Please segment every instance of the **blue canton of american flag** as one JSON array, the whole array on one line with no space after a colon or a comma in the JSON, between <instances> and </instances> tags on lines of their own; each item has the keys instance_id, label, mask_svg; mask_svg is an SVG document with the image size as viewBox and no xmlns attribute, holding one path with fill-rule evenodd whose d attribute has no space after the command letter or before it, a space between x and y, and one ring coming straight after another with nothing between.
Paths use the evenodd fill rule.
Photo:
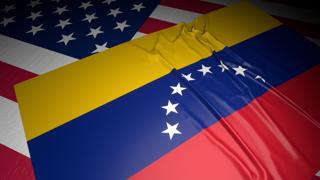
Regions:
<instances>
[{"instance_id":1,"label":"blue canton of american flag","mask_svg":"<svg viewBox=\"0 0 320 180\"><path fill-rule=\"evenodd\" d=\"M143 2L139 0L129 1L102 0L82 1L74 1L76 0L64 1L57 0L51 1L44 1L36 0L28 1L23 0L18 2L7 5L5 10L1 12L0 33L36 45L77 58L82 58L94 53L100 52L106 49L129 40L133 37L140 27L149 16L159 2L151 0Z\"/></svg>"}]
</instances>

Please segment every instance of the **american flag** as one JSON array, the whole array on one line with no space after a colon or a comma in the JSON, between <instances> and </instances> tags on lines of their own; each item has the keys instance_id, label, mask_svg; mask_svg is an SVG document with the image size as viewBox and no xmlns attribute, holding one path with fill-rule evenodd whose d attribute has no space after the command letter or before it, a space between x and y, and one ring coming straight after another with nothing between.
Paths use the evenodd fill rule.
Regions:
<instances>
[{"instance_id":1,"label":"american flag","mask_svg":"<svg viewBox=\"0 0 320 180\"><path fill-rule=\"evenodd\" d=\"M55 0L36 0L8 1L1 1L0 10L0 101L0 161L7 161L5 165L1 163L0 177L11 177L13 171L25 177L33 178L31 163L16 99L13 86L17 83L32 78L68 64L90 55L110 48L119 44L174 25L181 22L189 22L198 16L219 9L237 1L233 0L208 0L204 1L192 0L164 0L160 1L134 0L130 1L110 0L71 1ZM316 11L288 4L284 1L252 1L255 5L316 43L320 45L319 22Z\"/></svg>"}]
</instances>

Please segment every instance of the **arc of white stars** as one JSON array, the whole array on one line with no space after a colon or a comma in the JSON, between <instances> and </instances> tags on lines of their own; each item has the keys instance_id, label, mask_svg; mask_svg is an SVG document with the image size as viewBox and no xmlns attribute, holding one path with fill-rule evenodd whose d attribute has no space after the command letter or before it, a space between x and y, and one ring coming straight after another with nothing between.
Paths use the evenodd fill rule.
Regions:
<instances>
[{"instance_id":1,"label":"arc of white stars","mask_svg":"<svg viewBox=\"0 0 320 180\"><path fill-rule=\"evenodd\" d=\"M105 32L100 30L101 28L101 26L97 27L96 29L92 28L90 28L90 33L89 33L85 36L89 36L92 35L95 39L97 36L97 35L102 33Z\"/></svg>"},{"instance_id":2,"label":"arc of white stars","mask_svg":"<svg viewBox=\"0 0 320 180\"><path fill-rule=\"evenodd\" d=\"M41 0L31 0L29 4L26 6L31 6L31 8L32 8L36 6L41 4L40 1Z\"/></svg>"},{"instance_id":3,"label":"arc of white stars","mask_svg":"<svg viewBox=\"0 0 320 180\"><path fill-rule=\"evenodd\" d=\"M101 2L101 3L110 5L112 2L116 2L116 0L105 0Z\"/></svg>"},{"instance_id":4,"label":"arc of white stars","mask_svg":"<svg viewBox=\"0 0 320 180\"><path fill-rule=\"evenodd\" d=\"M89 7L94 6L90 3L92 2L90 1L86 2L81 2L81 5L77 8L83 8L85 10Z\"/></svg>"},{"instance_id":5,"label":"arc of white stars","mask_svg":"<svg viewBox=\"0 0 320 180\"><path fill-rule=\"evenodd\" d=\"M173 90L171 94L172 94L172 95L177 93L181 95L182 96L183 95L182 91L188 88L182 87L181 86L179 82L176 86L171 86L169 87L173 89Z\"/></svg>"},{"instance_id":6,"label":"arc of white stars","mask_svg":"<svg viewBox=\"0 0 320 180\"><path fill-rule=\"evenodd\" d=\"M255 77L255 79L260 80L264 83L266 82L265 79L258 75Z\"/></svg>"},{"instance_id":7,"label":"arc of white stars","mask_svg":"<svg viewBox=\"0 0 320 180\"><path fill-rule=\"evenodd\" d=\"M0 10L6 13L8 13L10 11L15 9L15 5L13 4L9 5L7 5L2 9Z\"/></svg>"},{"instance_id":8,"label":"arc of white stars","mask_svg":"<svg viewBox=\"0 0 320 180\"><path fill-rule=\"evenodd\" d=\"M172 139L173 138L175 134L182 134L177 128L179 124L180 123L177 123L173 125L172 125L167 122L166 123L167 129L166 129L160 133L164 134L168 134L171 141Z\"/></svg>"},{"instance_id":9,"label":"arc of white stars","mask_svg":"<svg viewBox=\"0 0 320 180\"><path fill-rule=\"evenodd\" d=\"M237 66L239 67L233 68L235 71L235 75L243 75L241 76L245 77L245 73L244 72L248 69L246 69L241 66Z\"/></svg>"},{"instance_id":10,"label":"arc of white stars","mask_svg":"<svg viewBox=\"0 0 320 180\"><path fill-rule=\"evenodd\" d=\"M182 77L186 79L187 81L191 81L195 80L195 79L191 77L192 73L190 73L186 75L184 74L182 74Z\"/></svg>"},{"instance_id":11,"label":"arc of white stars","mask_svg":"<svg viewBox=\"0 0 320 180\"><path fill-rule=\"evenodd\" d=\"M161 108L166 109L166 115L169 115L171 112L178 113L176 109L176 108L179 104L180 103L172 104L170 100L169 100L167 105L166 106L162 106Z\"/></svg>"},{"instance_id":12,"label":"arc of white stars","mask_svg":"<svg viewBox=\"0 0 320 180\"><path fill-rule=\"evenodd\" d=\"M120 8L116 8L118 9L110 9L110 11L108 15L108 16L111 15L114 17L115 17L119 14L120 14L124 12L120 11Z\"/></svg>"},{"instance_id":13,"label":"arc of white stars","mask_svg":"<svg viewBox=\"0 0 320 180\"><path fill-rule=\"evenodd\" d=\"M101 45L95 44L96 49L90 53L94 54L92 53L98 53L103 51L107 49L108 49L107 44L107 42L105 42L105 43Z\"/></svg>"},{"instance_id":14,"label":"arc of white stars","mask_svg":"<svg viewBox=\"0 0 320 180\"><path fill-rule=\"evenodd\" d=\"M221 68L221 72L225 72L223 71L228 70L230 69L220 60L220 65L217 65Z\"/></svg>"},{"instance_id":15,"label":"arc of white stars","mask_svg":"<svg viewBox=\"0 0 320 180\"><path fill-rule=\"evenodd\" d=\"M203 76L204 76L208 73L213 73L210 71L211 67L212 66L207 66L209 67L202 65L200 66L202 66L201 69L200 69L196 71L202 72Z\"/></svg>"},{"instance_id":16,"label":"arc of white stars","mask_svg":"<svg viewBox=\"0 0 320 180\"><path fill-rule=\"evenodd\" d=\"M39 12L31 12L30 16L29 16L25 19L31 19L33 21L37 18L43 16L41 13L41 11L37 11Z\"/></svg>"},{"instance_id":17,"label":"arc of white stars","mask_svg":"<svg viewBox=\"0 0 320 180\"><path fill-rule=\"evenodd\" d=\"M63 45L67 45L69 42L69 41L77 39L73 37L73 34L75 33L70 33L72 34L66 35L62 34L62 39L56 42L59 43L63 42L65 44Z\"/></svg>"},{"instance_id":18,"label":"arc of white stars","mask_svg":"<svg viewBox=\"0 0 320 180\"><path fill-rule=\"evenodd\" d=\"M121 23L119 22L116 22L117 26L112 29L118 29L122 32L123 32L125 28L130 27L130 25L128 25L126 20Z\"/></svg>"},{"instance_id":19,"label":"arc of white stars","mask_svg":"<svg viewBox=\"0 0 320 180\"><path fill-rule=\"evenodd\" d=\"M57 7L56 11L53 12L54 15L56 13L60 15L65 12L70 11L66 8L68 7L66 6L62 7Z\"/></svg>"},{"instance_id":20,"label":"arc of white stars","mask_svg":"<svg viewBox=\"0 0 320 180\"><path fill-rule=\"evenodd\" d=\"M85 18L81 20L84 21L88 21L90 23L93 21L91 20L97 19L99 18L94 15L97 13L92 13L94 14L85 14Z\"/></svg>"},{"instance_id":21,"label":"arc of white stars","mask_svg":"<svg viewBox=\"0 0 320 180\"><path fill-rule=\"evenodd\" d=\"M9 23L11 23L15 22L14 17L13 15L12 17L8 18L3 18L3 19L0 23L1 26L2 24L5 28Z\"/></svg>"},{"instance_id":22,"label":"arc of white stars","mask_svg":"<svg viewBox=\"0 0 320 180\"><path fill-rule=\"evenodd\" d=\"M55 27L61 27L61 29L63 29L68 25L72 24L70 21L69 23L70 19L69 17L68 19L64 20L59 20L59 22L56 26L55 24Z\"/></svg>"},{"instance_id":23,"label":"arc of white stars","mask_svg":"<svg viewBox=\"0 0 320 180\"><path fill-rule=\"evenodd\" d=\"M40 26L33 26L32 25L31 30L30 30L25 33L32 33L33 36L37 34L39 32L45 30L42 28L43 24L38 25Z\"/></svg>"},{"instance_id":24,"label":"arc of white stars","mask_svg":"<svg viewBox=\"0 0 320 180\"><path fill-rule=\"evenodd\" d=\"M133 8L130 10L137 10L135 11L140 12L141 10L142 9L147 7L143 6L143 3L139 3L141 4L133 4Z\"/></svg>"}]
</instances>

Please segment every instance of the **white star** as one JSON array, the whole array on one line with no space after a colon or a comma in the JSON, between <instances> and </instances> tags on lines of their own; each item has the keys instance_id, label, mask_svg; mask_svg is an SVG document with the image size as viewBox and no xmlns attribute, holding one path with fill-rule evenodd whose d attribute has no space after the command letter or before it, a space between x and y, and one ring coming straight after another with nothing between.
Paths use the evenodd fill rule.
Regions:
<instances>
[{"instance_id":1,"label":"white star","mask_svg":"<svg viewBox=\"0 0 320 180\"><path fill-rule=\"evenodd\" d=\"M177 93L181 95L182 97L182 91L186 89L185 87L181 87L179 82L176 86L170 86L173 90L171 94L176 94Z\"/></svg>"},{"instance_id":2,"label":"white star","mask_svg":"<svg viewBox=\"0 0 320 180\"><path fill-rule=\"evenodd\" d=\"M130 10L137 10L135 11L140 12L141 10L142 9L147 7L143 6L143 3L139 3L141 4L133 4L133 8Z\"/></svg>"},{"instance_id":3,"label":"white star","mask_svg":"<svg viewBox=\"0 0 320 180\"><path fill-rule=\"evenodd\" d=\"M178 113L175 108L180 104L178 103L174 104L173 105L169 99L168 104L169 105L163 106L160 108L166 109L166 115L167 115L171 112L173 112Z\"/></svg>"},{"instance_id":4,"label":"white star","mask_svg":"<svg viewBox=\"0 0 320 180\"><path fill-rule=\"evenodd\" d=\"M95 50L90 53L96 53L101 52L109 48L105 46L107 46L107 42L101 45L95 44L96 48Z\"/></svg>"},{"instance_id":5,"label":"white star","mask_svg":"<svg viewBox=\"0 0 320 180\"><path fill-rule=\"evenodd\" d=\"M109 5L113 2L117 1L115 0L105 0L101 3L107 3Z\"/></svg>"},{"instance_id":6,"label":"white star","mask_svg":"<svg viewBox=\"0 0 320 180\"><path fill-rule=\"evenodd\" d=\"M40 3L40 0L31 0L29 4L27 5L29 6L33 7L32 8L42 3Z\"/></svg>"},{"instance_id":7,"label":"white star","mask_svg":"<svg viewBox=\"0 0 320 180\"><path fill-rule=\"evenodd\" d=\"M99 18L94 15L97 13L94 13L90 15L86 14L85 16L87 16L81 21L88 21L90 24L92 20L97 19Z\"/></svg>"},{"instance_id":8,"label":"white star","mask_svg":"<svg viewBox=\"0 0 320 180\"><path fill-rule=\"evenodd\" d=\"M32 33L33 36L40 31L41 31L45 30L42 28L43 24L42 24L38 26L33 26L32 25L31 30L30 30L25 33Z\"/></svg>"},{"instance_id":9,"label":"white star","mask_svg":"<svg viewBox=\"0 0 320 180\"><path fill-rule=\"evenodd\" d=\"M256 79L260 79L264 84L266 82L265 79L258 75L254 78Z\"/></svg>"},{"instance_id":10,"label":"white star","mask_svg":"<svg viewBox=\"0 0 320 180\"><path fill-rule=\"evenodd\" d=\"M14 19L14 15L13 17L7 18L3 18L3 22L2 20L0 23L1 24L5 27L10 23L12 23L16 21L12 19Z\"/></svg>"},{"instance_id":11,"label":"white star","mask_svg":"<svg viewBox=\"0 0 320 180\"><path fill-rule=\"evenodd\" d=\"M59 20L59 23L54 27L61 27L61 29L62 29L66 28L64 27L71 24L73 24L69 22L70 18L69 19L63 20Z\"/></svg>"},{"instance_id":12,"label":"white star","mask_svg":"<svg viewBox=\"0 0 320 180\"><path fill-rule=\"evenodd\" d=\"M85 2L81 2L81 5L77 8L83 8L85 11L88 7L93 6L89 0L88 2L84 3Z\"/></svg>"},{"instance_id":13,"label":"white star","mask_svg":"<svg viewBox=\"0 0 320 180\"><path fill-rule=\"evenodd\" d=\"M4 11L6 13L10 11L15 9L15 5L13 4L11 5L7 5L0 11Z\"/></svg>"},{"instance_id":14,"label":"white star","mask_svg":"<svg viewBox=\"0 0 320 180\"><path fill-rule=\"evenodd\" d=\"M167 127L168 128L160 133L167 134L168 134L171 141L173 137L175 134L183 134L178 130L177 129L177 128L179 124L180 123L177 123L173 125L170 125L167 121L166 123Z\"/></svg>"},{"instance_id":15,"label":"white star","mask_svg":"<svg viewBox=\"0 0 320 180\"><path fill-rule=\"evenodd\" d=\"M89 33L85 36L89 36L92 35L95 39L97 36L97 35L102 33L105 32L100 30L101 28L101 26L97 27L99 28L93 29L95 28L90 28L90 33Z\"/></svg>"},{"instance_id":16,"label":"white star","mask_svg":"<svg viewBox=\"0 0 320 180\"><path fill-rule=\"evenodd\" d=\"M127 23L126 19L125 21L121 22L123 23L116 22L117 26L112 29L120 29L121 32L125 31L124 30L124 28L131 26L125 23Z\"/></svg>"},{"instance_id":17,"label":"white star","mask_svg":"<svg viewBox=\"0 0 320 180\"><path fill-rule=\"evenodd\" d=\"M32 14L25 19L32 19L33 22L36 18L43 16L41 13L41 11L39 11L35 13L33 12L30 13Z\"/></svg>"},{"instance_id":18,"label":"white star","mask_svg":"<svg viewBox=\"0 0 320 180\"><path fill-rule=\"evenodd\" d=\"M220 65L217 65L221 68L221 72L225 72L223 71L228 70L230 69L221 61L220 60Z\"/></svg>"},{"instance_id":19,"label":"white star","mask_svg":"<svg viewBox=\"0 0 320 180\"><path fill-rule=\"evenodd\" d=\"M119 10L121 8L116 8L118 9L110 9L110 14L109 12L108 16L111 15L115 17L119 14L120 14L123 12Z\"/></svg>"},{"instance_id":20,"label":"white star","mask_svg":"<svg viewBox=\"0 0 320 180\"><path fill-rule=\"evenodd\" d=\"M62 39L58 41L57 42L57 43L61 43L62 41L66 46L69 42L69 41L77 39L73 37L72 38L73 34L72 32L71 34L67 35L62 34Z\"/></svg>"},{"instance_id":21,"label":"white star","mask_svg":"<svg viewBox=\"0 0 320 180\"><path fill-rule=\"evenodd\" d=\"M187 74L189 75L182 74L182 78L183 76L187 81L191 81L195 80L195 79L191 77L192 73Z\"/></svg>"},{"instance_id":22,"label":"white star","mask_svg":"<svg viewBox=\"0 0 320 180\"><path fill-rule=\"evenodd\" d=\"M53 14L58 13L60 15L64 12L70 11L66 8L68 7L66 6L62 7L57 7L56 11L53 12Z\"/></svg>"},{"instance_id":23,"label":"white star","mask_svg":"<svg viewBox=\"0 0 320 180\"><path fill-rule=\"evenodd\" d=\"M245 73L244 72L248 69L246 69L241 66L236 67L238 68L233 68L235 71L235 75L239 75L239 74L243 76L245 76Z\"/></svg>"},{"instance_id":24,"label":"white star","mask_svg":"<svg viewBox=\"0 0 320 180\"><path fill-rule=\"evenodd\" d=\"M202 68L198 70L196 70L203 73L203 77L204 76L208 73L213 73L210 71L211 67L212 66L205 67L207 66L202 65L201 64Z\"/></svg>"}]
</instances>

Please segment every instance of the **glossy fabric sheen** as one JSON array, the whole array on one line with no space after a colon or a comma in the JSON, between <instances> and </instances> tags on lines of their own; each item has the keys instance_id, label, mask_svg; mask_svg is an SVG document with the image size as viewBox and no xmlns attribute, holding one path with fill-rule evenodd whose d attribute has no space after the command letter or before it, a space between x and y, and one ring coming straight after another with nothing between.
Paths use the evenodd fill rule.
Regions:
<instances>
[{"instance_id":1,"label":"glossy fabric sheen","mask_svg":"<svg viewBox=\"0 0 320 180\"><path fill-rule=\"evenodd\" d=\"M63 124L106 103L116 99L169 73L173 68L180 69L198 61L211 55L213 51L218 51L224 48L224 46L231 46L239 43L280 25L278 21L267 15L245 1L213 12L203 16L188 24L181 24L169 29L158 32L112 48L107 51L88 57L82 60L26 82L18 84L16 87L17 96L22 116L27 139L30 140Z\"/></svg>"},{"instance_id":2,"label":"glossy fabric sheen","mask_svg":"<svg viewBox=\"0 0 320 180\"><path fill-rule=\"evenodd\" d=\"M320 88L318 84L320 83L319 75L320 71L319 65L314 68L277 87L270 90L268 92L257 98L241 109L222 119L216 123L203 130L183 144L156 161L130 178L142 180L147 179L160 180L164 179L168 180L181 179L187 180L198 179L208 180L213 179L289 179L293 180L312 179L320 167L320 155L319 157L320 146L318 142L320 137L319 125L320 123L320 113L316 107L320 107L319 96Z\"/></svg>"},{"instance_id":3,"label":"glossy fabric sheen","mask_svg":"<svg viewBox=\"0 0 320 180\"><path fill-rule=\"evenodd\" d=\"M37 177L39 179L119 179L128 178L171 151L187 142L195 135L208 127L214 127L217 121L250 104L255 98L264 94L272 87L283 83L318 64L319 57L317 47L308 41L303 39L285 27L278 27L239 44L216 53L209 57L179 70L174 70L170 73L144 86L75 119L28 142ZM168 135L160 133L166 128L166 122L172 124L179 123L178 129L183 134L177 135L170 141ZM178 114L172 113L166 116L166 111L160 107L166 105L169 100L173 103L180 103L177 108ZM174 86L180 82L186 89L181 96L176 94L172 95L170 86ZM235 75L233 69L240 65L247 68L246 77ZM211 66L212 74L203 75L198 71L202 65ZM181 73L186 74L192 73L192 77L197 80L188 82L181 77ZM221 72L221 68L218 67L220 60L229 67L229 71ZM261 76L266 80L266 84L256 79L256 74ZM287 38L298 43L294 46L286 43ZM282 51L280 62L276 51ZM249 118L250 110L242 119ZM284 113L287 107L280 103L279 107L284 106ZM297 157L305 155L295 152ZM305 59L304 63L300 64L301 58ZM297 117L302 122L304 117ZM311 130L319 128L310 126ZM311 144L316 139L310 139ZM256 138L253 132L252 138ZM255 54L249 53L254 50ZM249 171L246 167L244 171ZM244 177L249 177L247 173Z\"/></svg>"}]
</instances>

